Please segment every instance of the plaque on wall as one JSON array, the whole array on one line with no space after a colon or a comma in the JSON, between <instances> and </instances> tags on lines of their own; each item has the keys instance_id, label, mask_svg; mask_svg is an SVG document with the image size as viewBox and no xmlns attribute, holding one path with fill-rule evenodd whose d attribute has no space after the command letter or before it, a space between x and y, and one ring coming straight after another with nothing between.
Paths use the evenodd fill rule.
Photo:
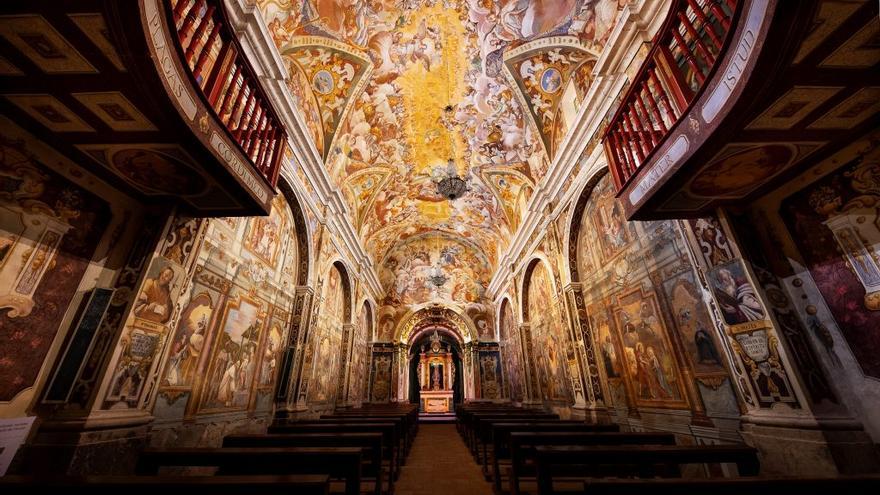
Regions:
<instances>
[{"instance_id":1,"label":"plaque on wall","mask_svg":"<svg viewBox=\"0 0 880 495\"><path fill-rule=\"evenodd\" d=\"M5 419L0 419L0 477L5 475L19 447L25 442L30 432L36 417L33 416L29 417L25 417Z\"/></svg>"}]
</instances>

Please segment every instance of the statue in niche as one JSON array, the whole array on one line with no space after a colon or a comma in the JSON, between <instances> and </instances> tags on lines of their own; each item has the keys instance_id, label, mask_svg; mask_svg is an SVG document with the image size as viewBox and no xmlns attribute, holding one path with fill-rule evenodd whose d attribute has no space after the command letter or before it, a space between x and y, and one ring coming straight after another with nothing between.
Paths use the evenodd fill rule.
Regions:
<instances>
[{"instance_id":1,"label":"statue in niche","mask_svg":"<svg viewBox=\"0 0 880 495\"><path fill-rule=\"evenodd\" d=\"M432 365L433 369L432 378L432 390L441 390L441 375L440 370L441 366L436 364Z\"/></svg>"}]
</instances>

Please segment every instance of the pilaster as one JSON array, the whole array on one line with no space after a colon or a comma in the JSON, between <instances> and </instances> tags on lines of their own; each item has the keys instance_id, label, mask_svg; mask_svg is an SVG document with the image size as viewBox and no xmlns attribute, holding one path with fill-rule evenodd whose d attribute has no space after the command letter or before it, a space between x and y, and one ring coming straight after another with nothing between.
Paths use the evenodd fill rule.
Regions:
<instances>
[{"instance_id":1,"label":"pilaster","mask_svg":"<svg viewBox=\"0 0 880 495\"><path fill-rule=\"evenodd\" d=\"M310 286L297 286L294 293L294 300L291 313L291 321L288 333L288 337L282 359L276 391L276 410L282 409L289 410L293 407L301 375L303 351L306 337L314 292Z\"/></svg>"},{"instance_id":2,"label":"pilaster","mask_svg":"<svg viewBox=\"0 0 880 495\"><path fill-rule=\"evenodd\" d=\"M562 288L567 300L572 330L571 335L576 347L576 353L578 357L585 394L587 414L594 420L600 419L608 420L608 413L605 401L605 393L601 368L598 363L595 350L596 340L589 322L582 290L582 285L578 283L571 283Z\"/></svg>"},{"instance_id":3,"label":"pilaster","mask_svg":"<svg viewBox=\"0 0 880 495\"><path fill-rule=\"evenodd\" d=\"M171 334L180 316L180 306L172 305L191 283L196 267L195 263L207 224L207 219L193 218L165 210L146 215L140 236L132 243L124 265L113 284L113 297L93 336L78 335L79 327L70 340L88 339L88 354L76 356L72 345L61 353L55 367L61 370L70 359L82 363L66 392L55 389L54 381L35 408L42 417L39 430L29 449L47 461L44 465L30 467L35 470L52 469L54 473L98 473L127 472L133 466L130 454L145 445L158 384L170 347Z\"/></svg>"},{"instance_id":4,"label":"pilaster","mask_svg":"<svg viewBox=\"0 0 880 495\"><path fill-rule=\"evenodd\" d=\"M744 411L741 433L746 442L762 451L762 472L794 474L827 474L864 472L877 469L880 464L872 443L860 424L851 418L832 392L822 369L816 362L812 348L801 340L798 329L791 326L797 320L789 317L790 303L773 276L752 262L744 252L724 211L719 210L716 216L686 221L685 230L704 287L710 295L709 305L719 323L720 336L735 389ZM798 456L790 455L794 448Z\"/></svg>"}]
</instances>

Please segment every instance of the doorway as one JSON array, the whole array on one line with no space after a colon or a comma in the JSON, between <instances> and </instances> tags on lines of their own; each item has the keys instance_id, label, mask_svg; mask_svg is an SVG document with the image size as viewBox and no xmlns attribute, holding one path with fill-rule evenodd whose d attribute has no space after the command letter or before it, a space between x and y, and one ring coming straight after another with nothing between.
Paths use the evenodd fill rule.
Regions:
<instances>
[{"instance_id":1,"label":"doorway","mask_svg":"<svg viewBox=\"0 0 880 495\"><path fill-rule=\"evenodd\" d=\"M432 339L436 335L432 332L426 332L410 346L409 353L408 387L409 391L409 403L421 405L421 392L422 386L419 380L419 366L422 350L429 352L433 344ZM461 348L455 340L444 333L439 328L437 334L440 349L447 349L451 355L451 365L455 370L451 373L453 405L462 403L463 394L463 379L462 354ZM438 377L438 384L442 385L443 381L442 377ZM432 388L426 383L426 388Z\"/></svg>"}]
</instances>

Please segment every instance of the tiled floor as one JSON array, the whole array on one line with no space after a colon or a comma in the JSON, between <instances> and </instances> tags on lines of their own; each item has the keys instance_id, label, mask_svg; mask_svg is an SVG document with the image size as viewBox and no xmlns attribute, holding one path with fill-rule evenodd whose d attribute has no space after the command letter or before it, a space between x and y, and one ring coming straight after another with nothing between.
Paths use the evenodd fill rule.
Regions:
<instances>
[{"instance_id":1,"label":"tiled floor","mask_svg":"<svg viewBox=\"0 0 880 495\"><path fill-rule=\"evenodd\" d=\"M395 495L492 495L491 484L483 479L480 468L473 459L455 428L454 424L423 424L420 427L407 461L395 486Z\"/></svg>"}]
</instances>

